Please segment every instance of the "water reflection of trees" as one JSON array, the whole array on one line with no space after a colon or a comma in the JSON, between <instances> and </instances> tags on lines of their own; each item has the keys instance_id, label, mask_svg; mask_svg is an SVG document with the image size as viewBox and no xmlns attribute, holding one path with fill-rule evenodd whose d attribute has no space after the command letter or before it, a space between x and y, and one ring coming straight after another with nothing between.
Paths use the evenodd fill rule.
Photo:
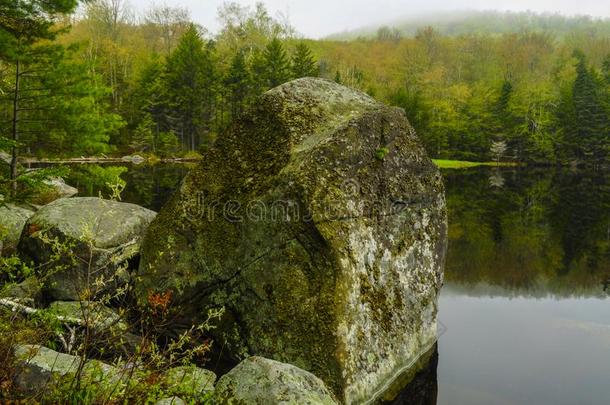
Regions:
<instances>
[{"instance_id":1,"label":"water reflection of trees","mask_svg":"<svg viewBox=\"0 0 610 405\"><path fill-rule=\"evenodd\" d=\"M507 170L503 172L504 188L490 187L489 170L445 171L449 212L449 247L445 279L447 284L467 289L474 293L542 296L546 295L569 296L605 295L602 284L610 275L610 174L601 172L595 173L545 170Z\"/></svg>"},{"instance_id":2,"label":"water reflection of trees","mask_svg":"<svg viewBox=\"0 0 610 405\"><path fill-rule=\"evenodd\" d=\"M71 167L70 176L67 181L79 188L80 196L88 196L107 195L107 183L117 176L126 182L126 187L122 194L123 201L137 204L158 211L167 201L189 169L188 165L181 164L139 165L107 165L87 164L85 165L75 165Z\"/></svg>"}]
</instances>

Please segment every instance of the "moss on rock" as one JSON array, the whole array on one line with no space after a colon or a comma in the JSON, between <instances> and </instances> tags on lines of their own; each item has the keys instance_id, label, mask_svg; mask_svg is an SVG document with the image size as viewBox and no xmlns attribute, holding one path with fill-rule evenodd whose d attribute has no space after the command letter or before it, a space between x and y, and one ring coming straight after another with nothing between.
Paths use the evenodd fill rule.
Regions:
<instances>
[{"instance_id":1,"label":"moss on rock","mask_svg":"<svg viewBox=\"0 0 610 405\"><path fill-rule=\"evenodd\" d=\"M322 79L298 79L265 93L245 116L222 136L152 223L144 239L137 292L143 305L151 291L173 291L176 326L200 321L207 308L225 306L225 318L213 332L224 352L239 360L251 355L259 355L295 365L319 376L344 403L367 401L399 369L413 360L436 338L436 308L446 244L446 213L443 184L438 169L431 163L402 110L386 106L361 93Z\"/></svg>"}]
</instances>

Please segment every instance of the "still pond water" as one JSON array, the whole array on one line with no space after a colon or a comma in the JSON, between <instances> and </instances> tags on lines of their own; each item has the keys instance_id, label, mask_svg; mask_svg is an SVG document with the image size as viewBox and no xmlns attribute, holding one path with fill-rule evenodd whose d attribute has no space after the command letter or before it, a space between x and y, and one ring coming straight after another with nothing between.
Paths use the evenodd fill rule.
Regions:
<instances>
[{"instance_id":1,"label":"still pond water","mask_svg":"<svg viewBox=\"0 0 610 405\"><path fill-rule=\"evenodd\" d=\"M449 246L444 285L440 298L438 355L422 378L406 396L422 404L610 404L610 173L593 173L563 170L503 169L444 170L449 211ZM123 195L123 201L136 203L158 211L189 169L183 165L158 165L153 167L127 167L120 175L128 183ZM90 165L74 169L69 182L81 188L81 195L97 195L106 180L95 173L101 171Z\"/></svg>"}]
</instances>

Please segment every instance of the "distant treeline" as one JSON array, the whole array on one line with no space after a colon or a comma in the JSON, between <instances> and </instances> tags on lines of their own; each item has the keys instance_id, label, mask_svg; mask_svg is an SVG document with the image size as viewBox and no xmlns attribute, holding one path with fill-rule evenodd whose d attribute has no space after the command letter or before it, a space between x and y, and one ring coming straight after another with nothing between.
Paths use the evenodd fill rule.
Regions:
<instances>
[{"instance_id":1,"label":"distant treeline","mask_svg":"<svg viewBox=\"0 0 610 405\"><path fill-rule=\"evenodd\" d=\"M0 36L13 39L0 47L0 118L7 145L18 143L21 152L39 155L63 155L113 153L151 153L169 155L206 149L260 93L293 78L318 75L362 90L390 104L403 107L433 157L478 160L494 158L549 163L604 163L608 162L610 115L610 22L582 18L571 19L557 16L505 15L505 26L516 18L530 20L532 30L506 34L499 22L492 33L488 19L481 17L479 26L471 18L460 33L426 27L416 30L413 36L404 37L404 31L381 28L374 37L350 41L300 40L289 23L271 17L261 3L252 9L228 2L218 11L222 29L212 36L204 28L193 24L187 11L178 7L156 6L136 17L125 0L97 0L86 2L78 17L70 17L77 0L29 0L12 5L16 21L37 10L27 10L22 4L63 4L61 12L43 14L52 35L14 32L14 25L0 21ZM556 36L539 24L558 27Z\"/></svg>"},{"instance_id":2,"label":"distant treeline","mask_svg":"<svg viewBox=\"0 0 610 405\"><path fill-rule=\"evenodd\" d=\"M314 44L315 54L320 55L324 64L331 67L341 81L364 90L389 103L405 108L412 123L434 157L473 160L490 159L492 155L491 146L499 143L505 146L505 158L521 161L552 163L607 163L610 144L610 37L578 32L560 39L541 32L526 32L515 34L473 34L457 36L443 36L431 27L421 29L413 38L395 38L390 35L382 35L374 39L363 39L346 42L321 41Z\"/></svg>"},{"instance_id":3,"label":"distant treeline","mask_svg":"<svg viewBox=\"0 0 610 405\"><path fill-rule=\"evenodd\" d=\"M415 36L421 29L431 26L440 34L446 36L455 36L477 34L510 34L526 32L543 32L558 37L569 36L575 34L595 33L599 37L610 36L610 19L587 16L565 16L557 13L512 12L463 10L465 11L437 12L430 14L424 14L402 19L391 24L378 27L370 27L331 35L326 39L339 40L371 39L377 37L383 37L391 34L393 38Z\"/></svg>"}]
</instances>

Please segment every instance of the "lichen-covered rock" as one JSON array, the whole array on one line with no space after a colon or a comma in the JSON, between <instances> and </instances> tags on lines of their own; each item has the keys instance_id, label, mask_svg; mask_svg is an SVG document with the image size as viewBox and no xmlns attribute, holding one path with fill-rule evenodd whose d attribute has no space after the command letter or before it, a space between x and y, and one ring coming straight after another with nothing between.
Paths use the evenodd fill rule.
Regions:
<instances>
[{"instance_id":1,"label":"lichen-covered rock","mask_svg":"<svg viewBox=\"0 0 610 405\"><path fill-rule=\"evenodd\" d=\"M113 331L117 333L127 331L128 327L122 317L114 310L96 302L86 301L55 301L49 305L48 310L54 314L61 317L71 319L75 323L89 327L98 332Z\"/></svg>"},{"instance_id":2,"label":"lichen-covered rock","mask_svg":"<svg viewBox=\"0 0 610 405\"><path fill-rule=\"evenodd\" d=\"M7 284L0 288L0 298L9 298L14 301L28 306L32 306L41 299L41 295L42 285L36 276L30 276L20 283L14 284Z\"/></svg>"},{"instance_id":3,"label":"lichen-covered rock","mask_svg":"<svg viewBox=\"0 0 610 405\"><path fill-rule=\"evenodd\" d=\"M19 254L27 262L33 262L45 283L44 292L47 298L57 300L74 300L89 299L91 295L104 287L116 286L120 282L125 281L127 274L116 270L124 270L121 265L138 254L143 233L157 213L136 205L90 197L84 198L66 198L57 200L41 208L27 222L18 247ZM62 259L60 263L53 256L58 254Z\"/></svg>"},{"instance_id":4,"label":"lichen-covered rock","mask_svg":"<svg viewBox=\"0 0 610 405\"><path fill-rule=\"evenodd\" d=\"M442 177L427 155L402 110L385 106L364 94L321 79L299 79L266 92L240 121L222 136L200 164L188 174L180 188L151 225L144 240L136 293L144 304L150 292L171 291L177 324L200 321L208 308L225 307L225 317L213 333L218 346L237 360L256 354L295 365L320 377L343 402L354 403L369 400L392 378L411 363L435 341L437 304L446 244L446 210Z\"/></svg>"},{"instance_id":5,"label":"lichen-covered rock","mask_svg":"<svg viewBox=\"0 0 610 405\"><path fill-rule=\"evenodd\" d=\"M67 198L72 197L78 194L78 189L69 185L65 182L63 178L59 177L55 177L44 181L44 184L51 188L58 198Z\"/></svg>"},{"instance_id":6,"label":"lichen-covered rock","mask_svg":"<svg viewBox=\"0 0 610 405\"><path fill-rule=\"evenodd\" d=\"M179 397L175 396L172 397L164 398L156 402L155 405L186 405L186 402Z\"/></svg>"},{"instance_id":7,"label":"lichen-covered rock","mask_svg":"<svg viewBox=\"0 0 610 405\"><path fill-rule=\"evenodd\" d=\"M17 345L14 349L14 353L17 360L17 372L15 376L14 382L17 388L24 392L36 392L44 389L46 385L56 382L57 379L77 372L80 362L78 357L57 352L42 346L32 345Z\"/></svg>"},{"instance_id":8,"label":"lichen-covered rock","mask_svg":"<svg viewBox=\"0 0 610 405\"><path fill-rule=\"evenodd\" d=\"M34 345L17 345L12 349L17 360L14 382L16 387L21 391L27 393L36 393L48 388L52 385L57 383L63 378L73 378L78 373L81 359L76 356L57 352L44 346ZM92 384L103 385L109 389L116 388L116 384L121 384L123 376L120 370L114 367L97 360L90 360L83 365L81 377L82 381Z\"/></svg>"},{"instance_id":9,"label":"lichen-covered rock","mask_svg":"<svg viewBox=\"0 0 610 405\"><path fill-rule=\"evenodd\" d=\"M316 405L333 405L337 404L324 382L312 374L295 366L260 357L254 356L248 358L240 363L228 373L221 377L216 387L214 398L216 404L249 405L284 404L289 405L299 405L303 404Z\"/></svg>"},{"instance_id":10,"label":"lichen-covered rock","mask_svg":"<svg viewBox=\"0 0 610 405\"><path fill-rule=\"evenodd\" d=\"M29 209L10 204L0 205L0 255L9 255L14 252L25 224L30 217L34 214L34 211Z\"/></svg>"},{"instance_id":11,"label":"lichen-covered rock","mask_svg":"<svg viewBox=\"0 0 610 405\"><path fill-rule=\"evenodd\" d=\"M63 178L59 177L54 177L43 180L41 185L36 190L29 198L29 201L33 204L42 206L61 198L69 198L78 194L78 189L67 184ZM25 173L26 176L35 174L39 169L28 169Z\"/></svg>"},{"instance_id":12,"label":"lichen-covered rock","mask_svg":"<svg viewBox=\"0 0 610 405\"><path fill-rule=\"evenodd\" d=\"M170 369L163 373L162 378L164 384L170 393L179 396L183 395L192 397L193 396L201 397L202 394L210 393L214 390L214 386L216 379L215 373L211 371L193 366L178 366Z\"/></svg>"}]
</instances>

